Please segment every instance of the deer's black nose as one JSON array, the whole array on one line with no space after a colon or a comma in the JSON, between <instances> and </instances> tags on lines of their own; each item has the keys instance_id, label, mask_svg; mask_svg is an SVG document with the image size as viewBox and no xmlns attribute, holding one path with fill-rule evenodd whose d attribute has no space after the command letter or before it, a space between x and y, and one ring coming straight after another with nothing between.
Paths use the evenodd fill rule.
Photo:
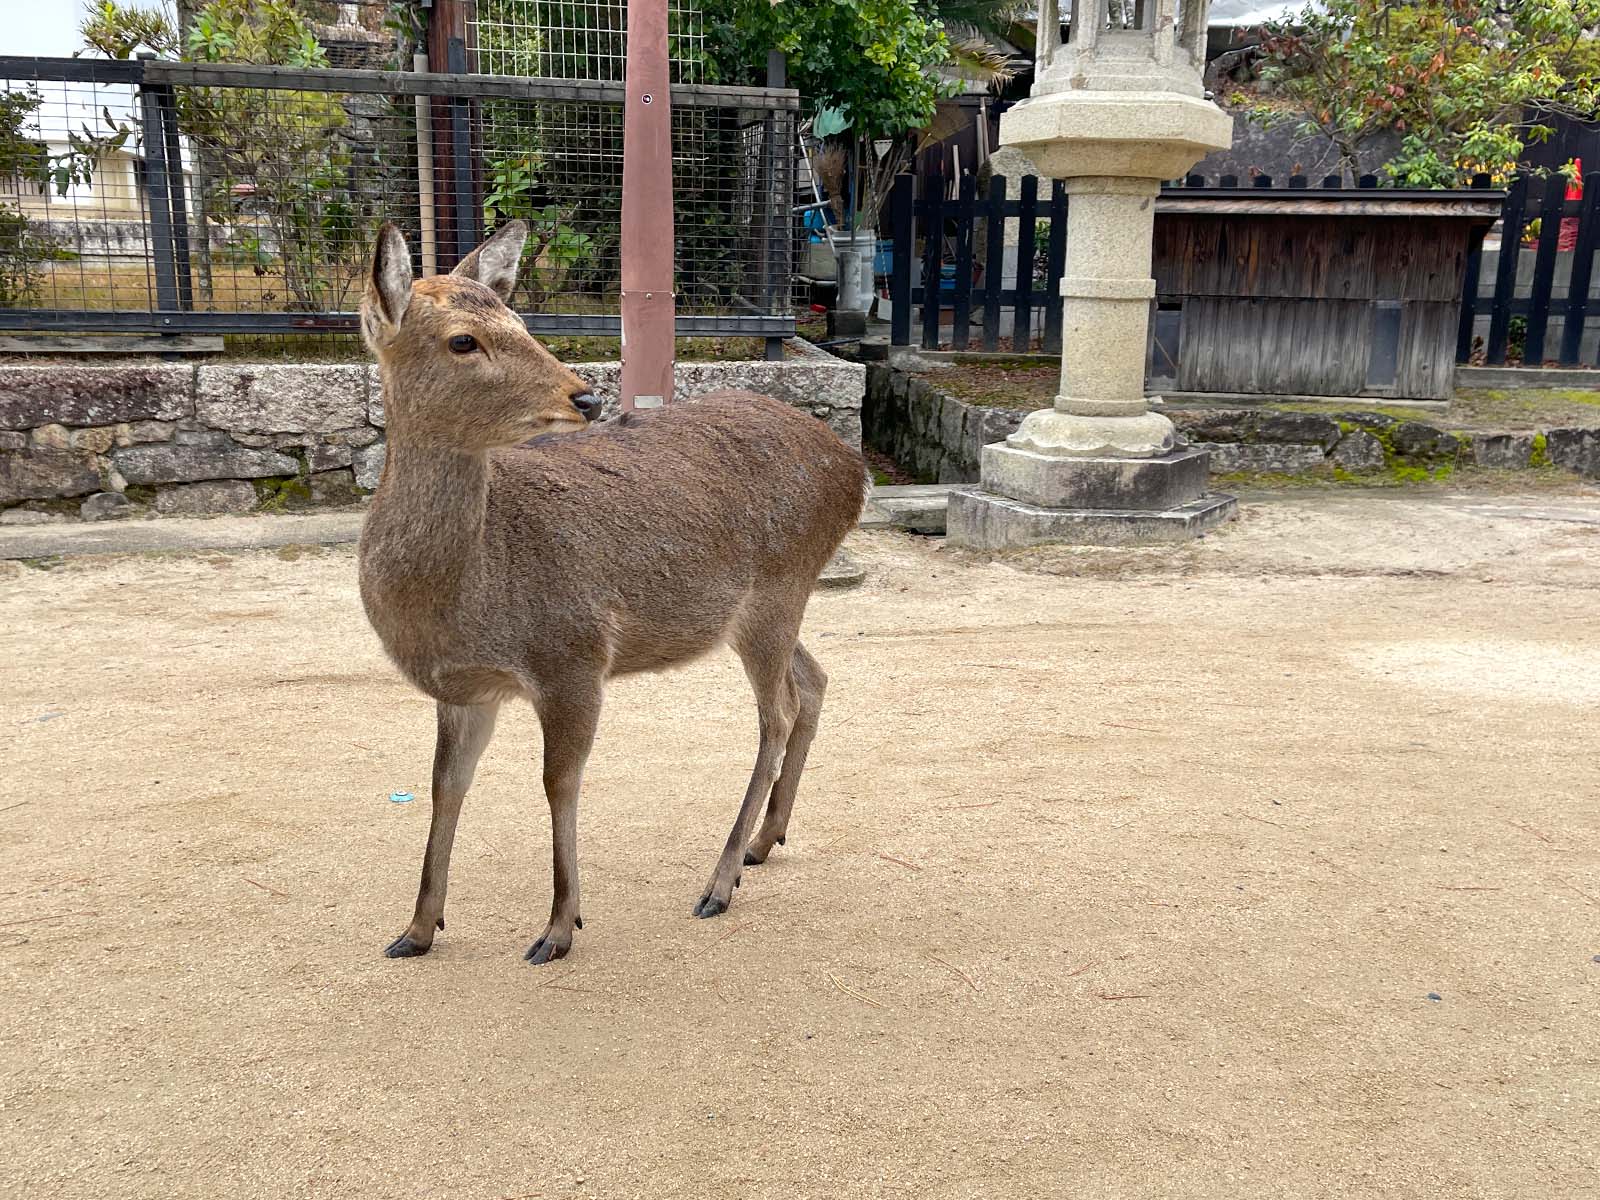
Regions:
<instances>
[{"instance_id":1,"label":"deer's black nose","mask_svg":"<svg viewBox=\"0 0 1600 1200\"><path fill-rule=\"evenodd\" d=\"M572 398L573 405L586 421L593 421L601 412L602 402L591 393L586 392Z\"/></svg>"}]
</instances>

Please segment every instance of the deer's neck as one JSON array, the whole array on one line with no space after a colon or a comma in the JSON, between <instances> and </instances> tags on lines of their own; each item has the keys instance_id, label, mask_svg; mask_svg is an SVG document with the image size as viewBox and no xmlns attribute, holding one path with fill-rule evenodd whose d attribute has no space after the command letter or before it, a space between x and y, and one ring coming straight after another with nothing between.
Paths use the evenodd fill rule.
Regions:
<instances>
[{"instance_id":1,"label":"deer's neck","mask_svg":"<svg viewBox=\"0 0 1600 1200\"><path fill-rule=\"evenodd\" d=\"M383 477L371 504L362 550L363 568L389 588L405 593L412 604L428 608L452 606L481 548L489 486L488 454L414 443L391 429Z\"/></svg>"}]
</instances>

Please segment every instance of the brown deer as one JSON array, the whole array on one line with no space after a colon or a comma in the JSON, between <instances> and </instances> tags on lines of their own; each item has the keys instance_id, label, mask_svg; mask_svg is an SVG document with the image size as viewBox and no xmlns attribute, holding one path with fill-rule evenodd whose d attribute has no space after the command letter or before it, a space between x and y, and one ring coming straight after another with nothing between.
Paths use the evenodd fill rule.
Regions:
<instances>
[{"instance_id":1,"label":"brown deer","mask_svg":"<svg viewBox=\"0 0 1600 1200\"><path fill-rule=\"evenodd\" d=\"M709 918L726 911L744 866L761 863L784 837L825 692L826 674L797 639L814 580L859 516L864 494L864 463L819 420L767 397L728 391L590 427L601 407L583 380L550 354L507 307L527 233L524 223L510 221L447 275L414 282L406 241L391 224L380 232L361 309L363 336L380 363L388 427L387 459L360 541L360 589L366 613L389 655L408 679L438 703L431 823L413 919L384 952L391 958L425 954L444 923L447 871L460 808L503 701L520 696L534 704L544 735L543 777L553 828L553 899L549 922L524 957L539 964L566 956L580 919L576 840L579 789L608 678L678 665L728 642L740 656L756 697L760 749L734 825L693 915Z\"/></svg>"}]
</instances>

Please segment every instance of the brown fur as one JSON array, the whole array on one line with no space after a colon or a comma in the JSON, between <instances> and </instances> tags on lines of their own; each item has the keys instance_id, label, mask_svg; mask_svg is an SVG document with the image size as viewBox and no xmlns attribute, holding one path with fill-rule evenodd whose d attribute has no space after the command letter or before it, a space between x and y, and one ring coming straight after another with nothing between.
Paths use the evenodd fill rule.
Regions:
<instances>
[{"instance_id":1,"label":"brown fur","mask_svg":"<svg viewBox=\"0 0 1600 1200\"><path fill-rule=\"evenodd\" d=\"M388 460L360 540L362 601L385 649L410 680L439 703L432 822L414 920L386 952L395 957L425 953L443 920L447 868L457 814L501 701L519 695L533 701L545 730L544 780L553 815L554 893L550 922L527 956L537 963L564 956L579 921L575 840L577 793L607 678L679 664L729 642L741 656L756 694L761 736L756 766L727 844L694 912L708 917L726 910L743 865L761 862L783 838L827 679L796 637L814 579L860 515L864 478L862 461L817 420L767 397L729 391L587 429L576 403L591 404L582 380L552 357L505 307L524 233L515 223L478 248L452 275L412 283L402 239L385 227L362 309L363 329L382 366L388 423ZM481 349L464 355L450 351L450 338L471 335ZM767 817L752 840L751 825L765 800Z\"/></svg>"}]
</instances>

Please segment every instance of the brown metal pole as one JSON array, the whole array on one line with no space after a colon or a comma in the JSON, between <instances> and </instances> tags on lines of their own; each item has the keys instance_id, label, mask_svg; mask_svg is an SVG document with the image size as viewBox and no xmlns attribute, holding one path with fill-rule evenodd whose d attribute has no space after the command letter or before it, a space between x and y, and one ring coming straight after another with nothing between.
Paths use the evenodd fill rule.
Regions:
<instances>
[{"instance_id":1,"label":"brown metal pole","mask_svg":"<svg viewBox=\"0 0 1600 1200\"><path fill-rule=\"evenodd\" d=\"M470 163L458 161L455 132L458 102L447 96L430 98L436 250L437 269L449 270L462 256L458 245L469 240L474 243L482 231L471 227L470 213L462 212L458 219L468 227L458 229L457 201L460 190L457 172L470 171ZM466 70L472 70L466 0L435 0L428 12L426 46L430 72L439 73L451 72L450 49L452 40L468 50Z\"/></svg>"},{"instance_id":2,"label":"brown metal pole","mask_svg":"<svg viewBox=\"0 0 1600 1200\"><path fill-rule=\"evenodd\" d=\"M667 32L667 0L629 0L626 54L623 177L621 235L622 406L625 411L659 406L672 400L675 316L674 279L674 233L670 85Z\"/></svg>"}]
</instances>

